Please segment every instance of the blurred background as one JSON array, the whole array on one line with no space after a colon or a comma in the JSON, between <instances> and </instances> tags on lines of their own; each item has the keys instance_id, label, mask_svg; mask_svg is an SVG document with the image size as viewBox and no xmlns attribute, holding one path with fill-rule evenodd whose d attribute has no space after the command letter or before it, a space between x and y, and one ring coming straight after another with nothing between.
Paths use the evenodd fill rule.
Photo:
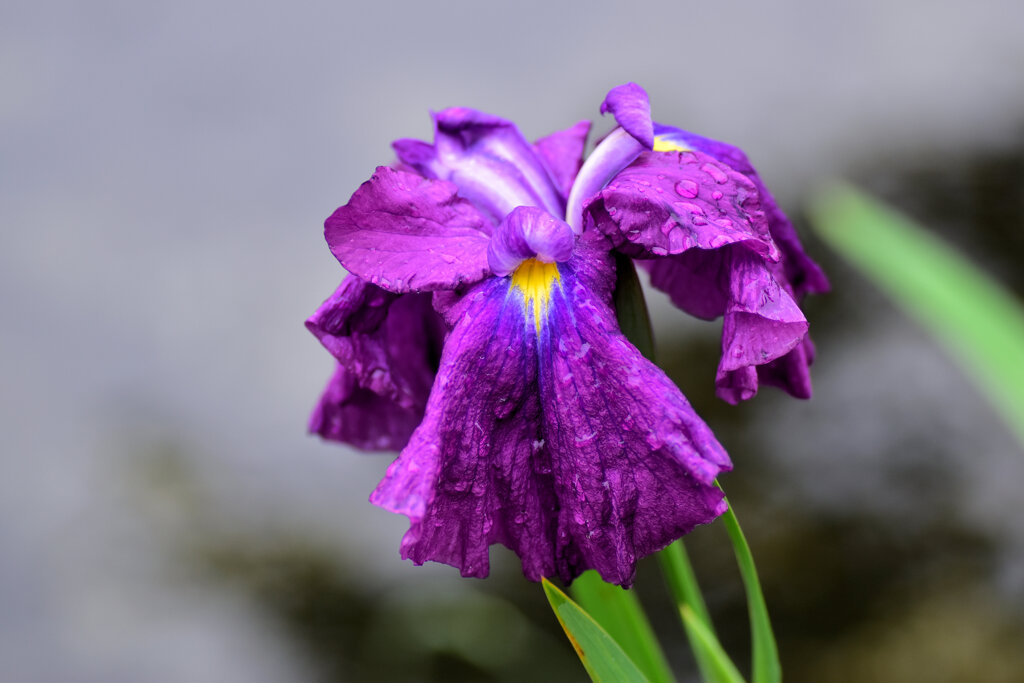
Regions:
<instances>
[{"instance_id":1,"label":"blurred background","mask_svg":"<svg viewBox=\"0 0 1024 683\"><path fill-rule=\"evenodd\" d=\"M7 0L0 13L0 681L20 682L581 681L586 678L536 586L523 580L514 556L496 547L489 580L463 580L448 566L414 567L397 556L406 522L365 502L391 458L361 454L305 435L306 418L334 363L301 324L344 276L322 240L322 222L390 153L392 138L432 136L429 110L464 104L514 119L530 139L593 118L608 88L633 79L649 90L657 119L742 146L795 219L820 180L845 176L924 222L1015 292L1024 296L1024 4L1011 0L964 3L870 0L848 5L781 0L772 3L590 2L278 3ZM1024 455L999 419L939 346L809 234L800 222L807 248L831 276L835 293L805 302L818 350L813 401L799 402L770 389L735 409L712 397L719 327L687 318L650 293L661 361L730 450L737 469L724 480L759 563L788 681L1021 681L1024 673ZM691 535L690 551L727 649L744 662L748 651L744 597L724 531L716 524ZM637 584L681 678L693 679L693 663L653 561L646 561Z\"/></svg>"}]
</instances>

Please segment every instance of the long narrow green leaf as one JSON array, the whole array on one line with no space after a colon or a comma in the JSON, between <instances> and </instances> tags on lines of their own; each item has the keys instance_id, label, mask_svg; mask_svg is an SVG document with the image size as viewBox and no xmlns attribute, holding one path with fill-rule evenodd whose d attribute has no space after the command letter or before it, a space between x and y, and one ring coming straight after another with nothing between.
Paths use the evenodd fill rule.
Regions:
<instances>
[{"instance_id":1,"label":"long narrow green leaf","mask_svg":"<svg viewBox=\"0 0 1024 683\"><path fill-rule=\"evenodd\" d=\"M781 666L779 662L777 647L752 554L730 503L722 518L731 541L747 596L748 612L751 628L752 650L752 683L779 683L781 679Z\"/></svg>"},{"instance_id":2,"label":"long narrow green leaf","mask_svg":"<svg viewBox=\"0 0 1024 683\"><path fill-rule=\"evenodd\" d=\"M695 644L695 650L701 651L701 670L702 676L707 683L743 683L744 679L721 646L717 638L707 627L703 620L687 605L683 605L680 610L681 616L689 637Z\"/></svg>"},{"instance_id":3,"label":"long narrow green leaf","mask_svg":"<svg viewBox=\"0 0 1024 683\"><path fill-rule=\"evenodd\" d=\"M683 543L682 538L657 554L662 570L677 605L681 618L685 607L703 625L708 637L699 638L684 619L683 624L697 665L705 681L716 681L713 653L708 652L706 642L709 637L717 642L709 614Z\"/></svg>"},{"instance_id":4,"label":"long narrow green leaf","mask_svg":"<svg viewBox=\"0 0 1024 683\"><path fill-rule=\"evenodd\" d=\"M544 578L542 585L551 607L591 678L596 683L646 683L647 679L623 650L596 621L560 590Z\"/></svg>"},{"instance_id":5,"label":"long narrow green leaf","mask_svg":"<svg viewBox=\"0 0 1024 683\"><path fill-rule=\"evenodd\" d=\"M682 539L680 539L667 547L658 554L658 558L670 589L677 603L678 609L687 604L696 617L702 621L710 632L714 633L713 625Z\"/></svg>"},{"instance_id":6,"label":"long narrow green leaf","mask_svg":"<svg viewBox=\"0 0 1024 683\"><path fill-rule=\"evenodd\" d=\"M586 610L622 648L625 652L652 683L670 683L674 680L669 665L635 593L604 582L596 571L589 570L576 579L571 586L571 592L582 608Z\"/></svg>"},{"instance_id":7,"label":"long narrow green leaf","mask_svg":"<svg viewBox=\"0 0 1024 683\"><path fill-rule=\"evenodd\" d=\"M1024 306L1011 294L939 239L908 219L847 186L835 186L820 194L811 205L812 223L818 233L830 246L891 297L893 301L943 343L991 401L1020 442L1024 445Z\"/></svg>"}]
</instances>

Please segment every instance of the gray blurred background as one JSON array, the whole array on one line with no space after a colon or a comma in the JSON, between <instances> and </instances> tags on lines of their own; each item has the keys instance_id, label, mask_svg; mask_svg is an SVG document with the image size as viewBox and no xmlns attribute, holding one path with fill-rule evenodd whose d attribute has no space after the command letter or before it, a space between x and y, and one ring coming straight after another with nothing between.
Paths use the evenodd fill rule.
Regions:
<instances>
[{"instance_id":1,"label":"gray blurred background","mask_svg":"<svg viewBox=\"0 0 1024 683\"><path fill-rule=\"evenodd\" d=\"M609 87L633 79L649 90L657 119L743 146L794 217L817 182L835 174L852 178L930 225L1022 295L1024 276L1024 3L1008 0L964 4L919 0L824 3L545 2L317 3L6 1L0 14L0 681L21 682L444 681L585 680L536 587L523 579L511 554L496 548L490 580L463 580L448 566L413 567L397 557L406 522L365 502L391 458L359 454L305 435L305 420L333 363L301 324L344 275L322 240L322 222L390 153L392 138L432 136L428 110L464 104L514 119L530 139L591 118ZM690 320L651 294L662 362L730 449L738 469L724 481L755 550L790 681L1024 681L1024 457L1005 429L941 349L804 231L809 251L828 267L836 292L806 305L819 351L814 400L800 403L767 388L750 404L733 409L712 398L718 327ZM690 548L726 645L743 662L748 650L742 590L721 528L695 532ZM638 586L682 678L694 668L656 570L646 562Z\"/></svg>"}]
</instances>

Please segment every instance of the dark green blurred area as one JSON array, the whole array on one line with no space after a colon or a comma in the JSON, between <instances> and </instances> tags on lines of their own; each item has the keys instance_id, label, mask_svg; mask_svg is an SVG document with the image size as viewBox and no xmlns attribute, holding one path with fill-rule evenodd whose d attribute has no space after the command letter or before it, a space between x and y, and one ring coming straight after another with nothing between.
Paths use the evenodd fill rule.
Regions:
<instances>
[{"instance_id":1,"label":"dark green blurred area","mask_svg":"<svg viewBox=\"0 0 1024 683\"><path fill-rule=\"evenodd\" d=\"M1001 526L965 512L962 474L976 455L949 438L934 396L915 395L914 366L902 377L870 355L893 329L936 357L943 355L920 331L905 322L878 292L802 232L809 250L832 279L834 293L805 302L823 378L811 403L802 405L770 388L739 408L716 401L711 391L719 351L716 327L656 339L659 361L715 430L734 458L736 470L723 479L758 563L788 682L1024 681L1024 607L1012 577L1020 575L1019 560L1003 552ZM428 591L359 575L331 543L301 529L237 531L237 525L223 525L182 458L171 447L152 456L144 485L183 510L174 547L185 572L252 599L309 665L319 681L581 681L586 679L537 586L524 580L511 553L495 549L492 576L456 593ZM877 156L850 171L850 180L933 229L1022 297L1024 288L1024 135L1001 149L970 152L933 149L909 158ZM750 654L745 600L725 533L716 525L692 533L687 544L724 645L746 671ZM653 557L642 563L637 588L680 679L696 680L692 659ZM849 402L866 395L835 375L840 354L863 366L862 383L874 383L879 400L891 395L900 412L887 416L883 408L871 434L859 441ZM870 505L835 504L829 487L860 476ZM967 430L966 438L992 439L984 449L1016 449L994 418ZM981 404L981 398L956 368L938 366L959 395L949 406ZM836 473L809 483L793 477L802 462L793 452L814 460L820 471ZM875 467L860 470L834 459L869 450ZM841 453L816 436L833 429L847 438Z\"/></svg>"}]
</instances>

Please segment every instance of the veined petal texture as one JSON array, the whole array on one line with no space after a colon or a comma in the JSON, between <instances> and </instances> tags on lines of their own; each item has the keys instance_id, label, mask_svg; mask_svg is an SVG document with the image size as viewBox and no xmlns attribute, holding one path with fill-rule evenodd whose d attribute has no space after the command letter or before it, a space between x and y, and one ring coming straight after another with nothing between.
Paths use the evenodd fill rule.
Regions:
<instances>
[{"instance_id":1,"label":"veined petal texture","mask_svg":"<svg viewBox=\"0 0 1024 683\"><path fill-rule=\"evenodd\" d=\"M458 196L459 188L447 181L425 179L417 175L381 166L353 195L349 202L335 211L325 222L325 236L332 252L346 270L390 292L398 293L447 289L478 281L488 274L486 251L492 226L469 201Z\"/></svg>"},{"instance_id":2,"label":"veined petal texture","mask_svg":"<svg viewBox=\"0 0 1024 683\"><path fill-rule=\"evenodd\" d=\"M784 275L798 300L806 294L828 292L829 288L828 280L819 266L805 252L794 227L762 180L744 152L738 147L676 128L655 123L654 132L661 145L696 150L705 153L747 177L758 190L762 206L767 218L771 236L782 252Z\"/></svg>"},{"instance_id":3,"label":"veined petal texture","mask_svg":"<svg viewBox=\"0 0 1024 683\"><path fill-rule=\"evenodd\" d=\"M618 174L583 207L595 228L607 236L620 251L639 259L682 253L690 249L714 249L735 243L743 243L751 250L771 260L778 260L779 254L770 236L757 190L747 178L701 152L645 152Z\"/></svg>"},{"instance_id":4,"label":"veined petal texture","mask_svg":"<svg viewBox=\"0 0 1024 683\"><path fill-rule=\"evenodd\" d=\"M444 332L442 320L432 308L430 294L395 295L350 274L306 322L307 327L337 360L338 364L310 420L310 430L326 438L348 443L365 450L396 450L404 447L423 414L439 361Z\"/></svg>"},{"instance_id":5,"label":"veined petal texture","mask_svg":"<svg viewBox=\"0 0 1024 683\"><path fill-rule=\"evenodd\" d=\"M376 505L410 516L410 528L402 543L403 556L417 563L436 561L454 565L466 576L484 576L489 572L488 547L501 542L519 554L527 578L557 575L568 582L587 568L596 568L608 582L630 585L637 559L665 546L697 525L711 521L725 509L720 491L712 484L718 473L731 467L727 455L672 382L627 342L618 329L609 299L615 271L609 254L582 242L571 260L556 266L544 307L533 306L513 277L487 280L462 295L444 293L434 299L456 325L449 336L424 420L371 498Z\"/></svg>"},{"instance_id":6,"label":"veined petal texture","mask_svg":"<svg viewBox=\"0 0 1024 683\"><path fill-rule=\"evenodd\" d=\"M457 184L461 195L472 202L495 223L517 206L538 206L557 216L564 212L564 201L546 163L536 149L523 136L514 124L504 119L469 108L455 107L434 114L436 127L434 145L414 140L399 140L392 144L400 161L415 168L426 177L447 180ZM563 163L558 161L559 172L564 172Z\"/></svg>"},{"instance_id":7,"label":"veined petal texture","mask_svg":"<svg viewBox=\"0 0 1024 683\"><path fill-rule=\"evenodd\" d=\"M717 395L732 404L755 396L760 374L797 396L806 397L810 391L808 374L795 361L812 357L805 353L761 371L757 368L771 364L801 346L809 328L786 277L783 255L772 238L769 223L761 207L761 194L750 178L699 150L646 152L614 178L586 207L590 221L624 253L646 260L640 263L650 272L652 285L668 293L674 304L693 315L710 320L724 315L721 359L716 377ZM780 375L782 367L793 373L790 378Z\"/></svg>"}]
</instances>

